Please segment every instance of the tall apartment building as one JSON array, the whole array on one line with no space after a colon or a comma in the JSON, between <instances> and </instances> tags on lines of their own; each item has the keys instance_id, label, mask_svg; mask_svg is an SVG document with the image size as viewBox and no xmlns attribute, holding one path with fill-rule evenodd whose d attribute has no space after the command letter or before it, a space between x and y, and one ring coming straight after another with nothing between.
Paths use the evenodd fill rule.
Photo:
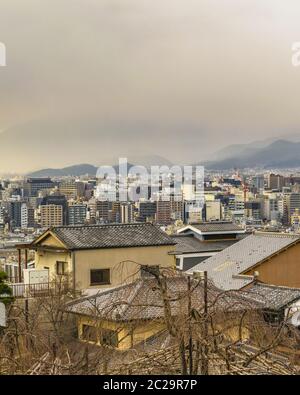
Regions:
<instances>
[{"instance_id":1,"label":"tall apartment building","mask_svg":"<svg viewBox=\"0 0 300 395\"><path fill-rule=\"evenodd\" d=\"M282 175L276 174L270 173L272 174L268 174L267 179L267 185L269 189L273 190L277 190L281 191L284 185L284 178Z\"/></svg>"},{"instance_id":2,"label":"tall apartment building","mask_svg":"<svg viewBox=\"0 0 300 395\"><path fill-rule=\"evenodd\" d=\"M21 206L21 228L23 229L32 228L35 226L34 213L34 209L24 202Z\"/></svg>"},{"instance_id":3,"label":"tall apartment building","mask_svg":"<svg viewBox=\"0 0 300 395\"><path fill-rule=\"evenodd\" d=\"M111 204L111 202L109 201L96 201L95 206L96 206L95 213L96 221L102 223L108 223L110 218Z\"/></svg>"},{"instance_id":4,"label":"tall apartment building","mask_svg":"<svg viewBox=\"0 0 300 395\"><path fill-rule=\"evenodd\" d=\"M74 199L79 198L84 196L85 188L85 186L83 182L77 181L71 180L73 181L65 181L61 183L60 182L59 189L60 193L64 195L69 199Z\"/></svg>"},{"instance_id":5,"label":"tall apartment building","mask_svg":"<svg viewBox=\"0 0 300 395\"><path fill-rule=\"evenodd\" d=\"M134 204L125 202L120 204L120 222L123 223L130 223L134 222L134 212L133 205Z\"/></svg>"},{"instance_id":6,"label":"tall apartment building","mask_svg":"<svg viewBox=\"0 0 300 395\"><path fill-rule=\"evenodd\" d=\"M86 205L82 204L74 204L68 207L68 224L71 225L80 225L85 224L86 220L87 213L87 209Z\"/></svg>"},{"instance_id":7,"label":"tall apartment building","mask_svg":"<svg viewBox=\"0 0 300 395\"><path fill-rule=\"evenodd\" d=\"M282 199L279 198L274 196L269 196L264 199L263 215L264 219L268 220L269 221L281 221L283 213L282 208Z\"/></svg>"},{"instance_id":8,"label":"tall apartment building","mask_svg":"<svg viewBox=\"0 0 300 395\"><path fill-rule=\"evenodd\" d=\"M45 228L53 226L60 226L64 224L63 217L63 207L60 205L53 204L49 204L47 205L41 205L40 208L40 223L42 228Z\"/></svg>"},{"instance_id":9,"label":"tall apartment building","mask_svg":"<svg viewBox=\"0 0 300 395\"><path fill-rule=\"evenodd\" d=\"M172 223L171 212L171 202L169 201L159 200L157 201L156 210L156 222L159 224L167 225Z\"/></svg>"},{"instance_id":10,"label":"tall apartment building","mask_svg":"<svg viewBox=\"0 0 300 395\"><path fill-rule=\"evenodd\" d=\"M261 202L259 201L249 201L245 202L245 214L247 218L253 219L257 220L262 219L261 210Z\"/></svg>"},{"instance_id":11,"label":"tall apartment building","mask_svg":"<svg viewBox=\"0 0 300 395\"><path fill-rule=\"evenodd\" d=\"M300 193L293 193L295 192L288 194L285 197L287 211L288 219L288 223L291 223L291 218L295 211L300 209Z\"/></svg>"},{"instance_id":12,"label":"tall apartment building","mask_svg":"<svg viewBox=\"0 0 300 395\"><path fill-rule=\"evenodd\" d=\"M252 177L250 185L255 188L258 192L264 190L264 175L257 175L253 177Z\"/></svg>"},{"instance_id":13,"label":"tall apartment building","mask_svg":"<svg viewBox=\"0 0 300 395\"><path fill-rule=\"evenodd\" d=\"M58 193L57 193L50 195L46 196L42 199L41 206L48 205L56 205L62 207L63 225L67 225L68 221L68 208L67 201L65 196Z\"/></svg>"},{"instance_id":14,"label":"tall apartment building","mask_svg":"<svg viewBox=\"0 0 300 395\"><path fill-rule=\"evenodd\" d=\"M10 200L8 207L8 213L9 215L11 228L17 228L21 227L21 210L22 202L19 200L11 201Z\"/></svg>"},{"instance_id":15,"label":"tall apartment building","mask_svg":"<svg viewBox=\"0 0 300 395\"><path fill-rule=\"evenodd\" d=\"M156 202L152 201L141 201L140 203L139 201L137 205L138 209L138 216L137 220L140 222L150 222L155 220L156 210Z\"/></svg>"}]
</instances>

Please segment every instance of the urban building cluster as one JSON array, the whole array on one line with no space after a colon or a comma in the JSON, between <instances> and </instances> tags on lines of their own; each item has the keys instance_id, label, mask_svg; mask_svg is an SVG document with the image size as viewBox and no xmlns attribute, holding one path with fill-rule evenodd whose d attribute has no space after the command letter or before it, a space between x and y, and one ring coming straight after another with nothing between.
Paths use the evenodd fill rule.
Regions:
<instances>
[{"instance_id":1,"label":"urban building cluster","mask_svg":"<svg viewBox=\"0 0 300 395\"><path fill-rule=\"evenodd\" d=\"M0 233L15 232L31 233L53 226L94 224L150 222L163 226L186 223L193 223L213 221L231 221L251 227L271 227L297 230L300 222L300 175L288 175L270 173L254 175L240 175L237 171L234 175L208 174L205 178L203 196L203 204L196 206L195 201L190 198L191 188L182 188L180 196L173 194L167 199L163 198L165 192L161 186L159 192L161 197L157 199L151 199L150 191L148 198L143 198L136 202L98 199L96 194L97 182L96 178L83 177L79 178L65 177L61 179L41 178L33 178L5 180L0 180Z\"/></svg>"}]
</instances>

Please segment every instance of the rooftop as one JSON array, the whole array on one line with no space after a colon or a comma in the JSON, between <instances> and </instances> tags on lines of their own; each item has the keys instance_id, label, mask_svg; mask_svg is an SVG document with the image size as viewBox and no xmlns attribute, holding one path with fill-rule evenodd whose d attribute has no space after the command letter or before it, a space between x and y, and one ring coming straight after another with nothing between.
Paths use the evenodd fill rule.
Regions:
<instances>
[{"instance_id":1,"label":"rooftop","mask_svg":"<svg viewBox=\"0 0 300 395\"><path fill-rule=\"evenodd\" d=\"M263 303L266 309L275 310L279 310L286 307L291 304L295 301L300 299L300 288L295 288L265 284L260 282L253 282L242 291L255 300L260 303Z\"/></svg>"},{"instance_id":2,"label":"rooftop","mask_svg":"<svg viewBox=\"0 0 300 395\"><path fill-rule=\"evenodd\" d=\"M230 289L238 289L248 284L251 280L244 278L235 278L236 275L240 274L266 259L272 255L300 240L300 235L296 235L277 233L269 233L257 232L244 238L238 242L193 267L189 272L200 271L207 271L209 276L219 288L227 290Z\"/></svg>"},{"instance_id":3,"label":"rooftop","mask_svg":"<svg viewBox=\"0 0 300 395\"><path fill-rule=\"evenodd\" d=\"M223 233L223 232L228 233L244 233L245 229L241 226L235 224L231 222L225 221L217 221L213 222L206 222L194 224L190 224L178 230L178 233L184 232L188 230L193 230L200 234L204 234Z\"/></svg>"},{"instance_id":4,"label":"rooftop","mask_svg":"<svg viewBox=\"0 0 300 395\"><path fill-rule=\"evenodd\" d=\"M63 226L53 227L49 229L60 240L66 245L68 249L87 249L110 248L132 247L174 245L177 243L158 227L149 223L144 224L138 223L133 224L116 224L100 225L78 226Z\"/></svg>"},{"instance_id":5,"label":"rooftop","mask_svg":"<svg viewBox=\"0 0 300 395\"><path fill-rule=\"evenodd\" d=\"M86 297L70 303L66 309L69 312L101 318L108 320L119 321L144 320L147 319L158 319L164 317L164 306L160 290L157 280L153 277L136 280L132 283L115 288L102 291L92 296ZM261 303L254 300L239 292L231 291L225 293L216 288L213 284L210 284L208 290L208 302L212 309L218 309L224 311L236 311L248 308L254 309L256 304L259 309ZM189 293L188 282L188 276L170 276L166 278L167 284L167 292L170 302L172 315L181 315L187 314L188 298ZM190 278L191 294L191 304L192 308L199 309L203 308L204 302L203 282Z\"/></svg>"},{"instance_id":6,"label":"rooftop","mask_svg":"<svg viewBox=\"0 0 300 395\"><path fill-rule=\"evenodd\" d=\"M179 234L181 235L171 235L172 238L176 243L175 253L180 254L190 253L205 252L211 252L220 251L230 246L238 241L237 239L229 240L216 240L207 242L207 241L200 240L192 235Z\"/></svg>"}]
</instances>

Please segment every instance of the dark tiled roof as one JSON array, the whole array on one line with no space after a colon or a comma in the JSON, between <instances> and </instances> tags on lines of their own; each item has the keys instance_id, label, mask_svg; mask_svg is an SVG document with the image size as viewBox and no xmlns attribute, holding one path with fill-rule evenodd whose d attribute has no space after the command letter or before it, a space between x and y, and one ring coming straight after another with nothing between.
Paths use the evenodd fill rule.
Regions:
<instances>
[{"instance_id":1,"label":"dark tiled roof","mask_svg":"<svg viewBox=\"0 0 300 395\"><path fill-rule=\"evenodd\" d=\"M164 317L164 307L160 289L155 278L145 278L126 285L100 292L95 295L77 300L69 304L66 309L69 312L101 318L109 320L120 321L140 320L149 319L159 319ZM260 308L260 303L236 291L230 291L226 293L219 290L211 283L208 290L208 302L211 310L233 311ZM171 276L166 278L167 284L167 294L170 301L172 315L186 315L188 306L188 283L187 276ZM191 278L191 307L199 310L203 308L204 301L203 282Z\"/></svg>"},{"instance_id":2,"label":"dark tiled roof","mask_svg":"<svg viewBox=\"0 0 300 395\"><path fill-rule=\"evenodd\" d=\"M300 298L300 289L282 286L277 286L256 282L252 283L243 289L243 293L263 304L266 309L275 310L279 310L286 307L292 303Z\"/></svg>"},{"instance_id":3,"label":"dark tiled roof","mask_svg":"<svg viewBox=\"0 0 300 395\"><path fill-rule=\"evenodd\" d=\"M230 240L210 241L204 241L198 239L192 235L185 235L177 235L171 236L173 240L177 243L176 245L175 252L179 254L189 253L206 252L222 251L224 249L239 241L239 239Z\"/></svg>"},{"instance_id":4,"label":"dark tiled roof","mask_svg":"<svg viewBox=\"0 0 300 395\"><path fill-rule=\"evenodd\" d=\"M70 249L82 249L105 248L132 247L152 246L171 245L175 245L176 244L173 239L169 237L166 233L156 226L149 223L145 224L115 224L103 225L81 226L63 226L51 228L51 231Z\"/></svg>"}]
</instances>

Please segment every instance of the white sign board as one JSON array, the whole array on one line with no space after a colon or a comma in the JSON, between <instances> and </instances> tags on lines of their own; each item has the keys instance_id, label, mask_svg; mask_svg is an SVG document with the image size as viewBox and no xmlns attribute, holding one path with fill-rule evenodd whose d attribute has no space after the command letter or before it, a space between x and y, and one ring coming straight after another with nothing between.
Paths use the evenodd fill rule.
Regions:
<instances>
[{"instance_id":1,"label":"white sign board","mask_svg":"<svg viewBox=\"0 0 300 395\"><path fill-rule=\"evenodd\" d=\"M4 304L5 303L0 302L0 327L5 327L6 325L6 308Z\"/></svg>"}]
</instances>

